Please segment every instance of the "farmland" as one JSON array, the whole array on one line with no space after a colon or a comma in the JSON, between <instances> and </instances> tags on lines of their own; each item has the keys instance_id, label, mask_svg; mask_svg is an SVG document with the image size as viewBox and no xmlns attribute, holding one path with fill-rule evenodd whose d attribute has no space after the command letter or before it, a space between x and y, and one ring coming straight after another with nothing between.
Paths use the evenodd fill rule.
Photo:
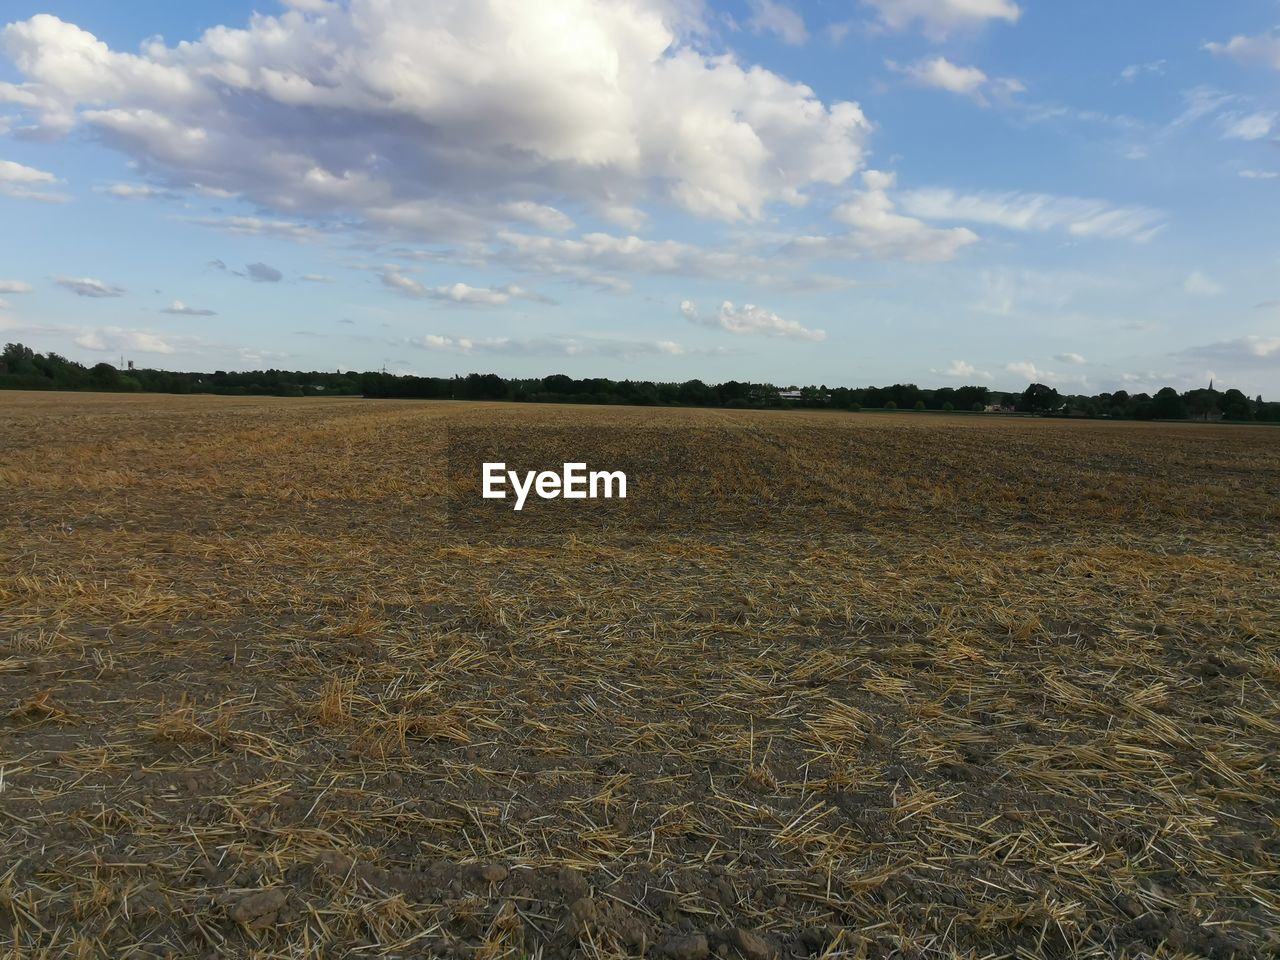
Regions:
<instances>
[{"instance_id":1,"label":"farmland","mask_svg":"<svg viewBox=\"0 0 1280 960\"><path fill-rule=\"evenodd\" d=\"M310 956L593 957L1256 957L1280 950L1280 482L1280 434L1269 428L956 417L408 402L9 393L0 397L0 955L12 957ZM579 459L632 476L628 500L479 508L480 454L527 469Z\"/></svg>"}]
</instances>

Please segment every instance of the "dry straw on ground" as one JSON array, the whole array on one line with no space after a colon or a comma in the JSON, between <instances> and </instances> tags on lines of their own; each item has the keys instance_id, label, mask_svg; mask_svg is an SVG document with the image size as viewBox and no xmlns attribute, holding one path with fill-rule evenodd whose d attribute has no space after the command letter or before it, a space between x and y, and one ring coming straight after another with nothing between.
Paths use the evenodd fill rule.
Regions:
<instances>
[{"instance_id":1,"label":"dry straw on ground","mask_svg":"<svg viewBox=\"0 0 1280 960\"><path fill-rule=\"evenodd\" d=\"M1264 429L862 415L776 414L368 402L2 394L0 405L0 955L7 957L735 957L1262 957L1280 948L1279 844L1280 648L1280 434ZM656 464L644 493L604 523L514 526L450 511L450 439L484 437L533 457L549 435Z\"/></svg>"}]
</instances>

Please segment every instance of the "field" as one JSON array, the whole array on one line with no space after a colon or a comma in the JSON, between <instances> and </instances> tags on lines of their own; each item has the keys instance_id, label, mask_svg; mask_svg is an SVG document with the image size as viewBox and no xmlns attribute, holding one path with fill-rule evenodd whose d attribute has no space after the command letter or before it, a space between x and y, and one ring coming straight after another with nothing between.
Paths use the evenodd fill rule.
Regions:
<instances>
[{"instance_id":1,"label":"field","mask_svg":"<svg viewBox=\"0 0 1280 960\"><path fill-rule=\"evenodd\" d=\"M1280 435L1272 429L882 414L769 413L400 402L0 393L0 957L611 957L698 958L1263 957L1280 950ZM578 458L635 471L628 501L532 504L521 513L478 497L478 454L487 451L519 465Z\"/></svg>"}]
</instances>

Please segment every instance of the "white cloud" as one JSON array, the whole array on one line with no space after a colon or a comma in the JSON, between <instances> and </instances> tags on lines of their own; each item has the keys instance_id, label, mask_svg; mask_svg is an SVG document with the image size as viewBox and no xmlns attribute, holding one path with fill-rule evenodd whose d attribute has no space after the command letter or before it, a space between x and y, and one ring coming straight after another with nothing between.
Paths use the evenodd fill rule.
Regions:
<instances>
[{"instance_id":1,"label":"white cloud","mask_svg":"<svg viewBox=\"0 0 1280 960\"><path fill-rule=\"evenodd\" d=\"M1018 5L1012 0L862 0L865 4L875 9L882 24L889 29L902 30L918 23L925 34L935 39L942 39L956 30L980 26L993 19L1015 24L1022 13Z\"/></svg>"},{"instance_id":2,"label":"white cloud","mask_svg":"<svg viewBox=\"0 0 1280 960\"><path fill-rule=\"evenodd\" d=\"M1238 172L1239 176L1246 179L1267 180L1280 178L1280 171L1268 170L1245 169Z\"/></svg>"},{"instance_id":3,"label":"white cloud","mask_svg":"<svg viewBox=\"0 0 1280 960\"><path fill-rule=\"evenodd\" d=\"M920 85L937 88L964 95L975 95L988 80L986 73L980 69L972 66L967 67L954 64L940 56L927 60L923 60L901 67L891 61L891 68L907 75Z\"/></svg>"},{"instance_id":4,"label":"white cloud","mask_svg":"<svg viewBox=\"0 0 1280 960\"><path fill-rule=\"evenodd\" d=\"M1120 73L1121 79L1127 82L1132 82L1143 74L1158 75L1164 75L1167 61L1163 59L1154 61L1126 66Z\"/></svg>"},{"instance_id":5,"label":"white cloud","mask_svg":"<svg viewBox=\"0 0 1280 960\"><path fill-rule=\"evenodd\" d=\"M200 309L192 307L179 300L174 300L172 304L168 307L163 309L161 312L172 315L209 317L217 315L215 311L207 309Z\"/></svg>"},{"instance_id":6,"label":"white cloud","mask_svg":"<svg viewBox=\"0 0 1280 960\"><path fill-rule=\"evenodd\" d=\"M1036 382L1054 386L1069 386L1086 387L1088 382L1084 375L1068 375L1040 368L1030 361L1008 363L1005 368L1007 372L1014 374L1031 382Z\"/></svg>"},{"instance_id":7,"label":"white cloud","mask_svg":"<svg viewBox=\"0 0 1280 960\"><path fill-rule=\"evenodd\" d=\"M757 33L767 32L776 35L785 43L797 46L802 45L808 40L808 34L803 17L792 8L775 0L749 0L751 15L747 23L748 27Z\"/></svg>"},{"instance_id":8,"label":"white cloud","mask_svg":"<svg viewBox=\"0 0 1280 960\"><path fill-rule=\"evenodd\" d=\"M335 283L336 279L332 276L317 274L305 274L298 279L308 283L329 284Z\"/></svg>"},{"instance_id":9,"label":"white cloud","mask_svg":"<svg viewBox=\"0 0 1280 960\"><path fill-rule=\"evenodd\" d=\"M0 280L0 294L24 294L32 292L32 286L26 282L15 280Z\"/></svg>"},{"instance_id":10,"label":"white cloud","mask_svg":"<svg viewBox=\"0 0 1280 960\"><path fill-rule=\"evenodd\" d=\"M960 194L948 189L923 189L909 192L903 196L903 206L911 213L926 220L959 221L994 225L1013 230L1038 232L1060 229L1079 237L1096 236L1146 242L1163 228L1165 216L1160 211L1138 207L1112 207L1102 201L1024 192Z\"/></svg>"},{"instance_id":11,"label":"white cloud","mask_svg":"<svg viewBox=\"0 0 1280 960\"><path fill-rule=\"evenodd\" d=\"M270 351L247 347L239 347L234 350L234 355L241 363L260 368L268 363L277 364L290 359L292 355L284 352Z\"/></svg>"},{"instance_id":12,"label":"white cloud","mask_svg":"<svg viewBox=\"0 0 1280 960\"><path fill-rule=\"evenodd\" d=\"M1183 286L1185 291L1190 294L1200 296L1214 296L1221 292L1221 286L1210 277L1200 271L1194 271L1185 278Z\"/></svg>"},{"instance_id":13,"label":"white cloud","mask_svg":"<svg viewBox=\"0 0 1280 960\"><path fill-rule=\"evenodd\" d=\"M516 201L505 204L502 209L513 219L530 224L548 232L561 233L574 229L574 221L567 215L553 206L527 201Z\"/></svg>"},{"instance_id":14,"label":"white cloud","mask_svg":"<svg viewBox=\"0 0 1280 960\"><path fill-rule=\"evenodd\" d=\"M1071 352L1067 352L1054 355L1054 359L1060 362L1075 365L1083 365L1087 362L1085 357L1078 353Z\"/></svg>"},{"instance_id":15,"label":"white cloud","mask_svg":"<svg viewBox=\"0 0 1280 960\"><path fill-rule=\"evenodd\" d=\"M576 239L554 238L503 230L497 236L497 242L481 251L479 260L490 260L521 269L574 277L595 286L601 276L615 272L684 275L737 279L767 273L768 263L761 256L736 250L713 250L676 240L650 240L635 236L620 236L597 232L586 234Z\"/></svg>"},{"instance_id":16,"label":"white cloud","mask_svg":"<svg viewBox=\"0 0 1280 960\"><path fill-rule=\"evenodd\" d=\"M293 9L310 13L317 13L324 14L332 12L335 8L335 3L330 0L280 0L284 5Z\"/></svg>"},{"instance_id":17,"label":"white cloud","mask_svg":"<svg viewBox=\"0 0 1280 960\"><path fill-rule=\"evenodd\" d=\"M445 286L429 287L394 270L389 269L380 272L380 279L385 286L411 298L439 300L462 304L471 304L495 306L505 304L514 299L530 300L540 302L551 302L546 298L513 285L498 288L476 287L460 282Z\"/></svg>"},{"instance_id":18,"label":"white cloud","mask_svg":"<svg viewBox=\"0 0 1280 960\"><path fill-rule=\"evenodd\" d=\"M918 219L898 213L888 192L897 182L894 174L870 170L863 175L865 189L832 212L834 219L853 228L849 233L839 235L798 237L789 244L789 252L806 256L827 256L860 259L898 259L920 262L936 262L951 260L964 248L977 241L977 235L966 228L938 229Z\"/></svg>"},{"instance_id":19,"label":"white cloud","mask_svg":"<svg viewBox=\"0 0 1280 960\"><path fill-rule=\"evenodd\" d=\"M1168 124L1165 130L1166 133L1189 125L1219 111L1225 106L1238 100L1238 95L1225 93L1208 86L1199 86L1183 92L1184 110Z\"/></svg>"},{"instance_id":20,"label":"white cloud","mask_svg":"<svg viewBox=\"0 0 1280 960\"><path fill-rule=\"evenodd\" d=\"M81 278L57 277L54 282L65 289L82 297L95 298L110 298L123 296L127 292L123 289L94 278Z\"/></svg>"},{"instance_id":21,"label":"white cloud","mask_svg":"<svg viewBox=\"0 0 1280 960\"><path fill-rule=\"evenodd\" d=\"M244 216L232 216L228 217L206 217L192 218L191 222L239 235L248 236L266 236L301 241L316 239L323 235L321 230L309 225L283 220Z\"/></svg>"},{"instance_id":22,"label":"white cloud","mask_svg":"<svg viewBox=\"0 0 1280 960\"><path fill-rule=\"evenodd\" d=\"M1223 117L1224 130L1223 135L1224 139L1235 139L1249 141L1260 140L1270 136L1280 116L1273 112L1262 111L1247 115L1228 114Z\"/></svg>"},{"instance_id":23,"label":"white cloud","mask_svg":"<svg viewBox=\"0 0 1280 960\"><path fill-rule=\"evenodd\" d=\"M42 185L54 184L59 181L52 173L7 160L0 160L0 195L12 198L57 203L69 201L69 196L32 188Z\"/></svg>"},{"instance_id":24,"label":"white cloud","mask_svg":"<svg viewBox=\"0 0 1280 960\"><path fill-rule=\"evenodd\" d=\"M972 363L957 359L952 361L948 367L942 370L932 369L931 373L940 376L956 379L960 379L990 381L994 379L991 373L978 370Z\"/></svg>"},{"instance_id":25,"label":"white cloud","mask_svg":"<svg viewBox=\"0 0 1280 960\"><path fill-rule=\"evenodd\" d=\"M147 331L112 326L94 329L85 329L74 338L75 344L84 349L101 352L135 351L144 353L171 354L175 352L175 348L159 336Z\"/></svg>"},{"instance_id":26,"label":"white cloud","mask_svg":"<svg viewBox=\"0 0 1280 960\"><path fill-rule=\"evenodd\" d=\"M702 352L688 349L676 342L667 340L633 340L586 336L575 336L532 338L491 337L477 338L450 335L429 334L409 341L410 345L431 351L456 354L485 354L522 356L535 355L565 357L593 356L625 359L640 356L671 356Z\"/></svg>"},{"instance_id":27,"label":"white cloud","mask_svg":"<svg viewBox=\"0 0 1280 960\"><path fill-rule=\"evenodd\" d=\"M978 67L958 65L941 56L937 56L905 65L900 65L891 60L885 62L891 70L905 75L914 83L920 86L938 89L969 97L982 104L989 103L988 96L1003 98L1024 91L1025 87L1017 80L1010 78L991 78Z\"/></svg>"},{"instance_id":28,"label":"white cloud","mask_svg":"<svg viewBox=\"0 0 1280 960\"><path fill-rule=\"evenodd\" d=\"M1145 387L1153 391L1162 387L1170 385L1180 379L1175 373L1161 373L1149 370L1147 371L1127 371L1122 373L1120 379L1123 384L1140 388ZM1213 374L1208 374L1200 385L1213 378Z\"/></svg>"},{"instance_id":29,"label":"white cloud","mask_svg":"<svg viewBox=\"0 0 1280 960\"><path fill-rule=\"evenodd\" d=\"M109 185L101 190L108 195L121 199L134 200L161 198L170 196L169 192L160 188L145 184L119 182Z\"/></svg>"},{"instance_id":30,"label":"white cloud","mask_svg":"<svg viewBox=\"0 0 1280 960\"><path fill-rule=\"evenodd\" d=\"M56 177L51 173L17 163L13 161L0 160L0 183L21 184L39 184L56 182Z\"/></svg>"},{"instance_id":31,"label":"white cloud","mask_svg":"<svg viewBox=\"0 0 1280 960\"><path fill-rule=\"evenodd\" d=\"M857 104L822 103L809 87L722 54L705 53L690 37L693 4L665 0L439 0L351 0L312 17L296 8L279 16L254 16L245 28L214 27L197 40L172 47L151 39L135 54L114 51L90 33L45 13L4 27L0 43L25 80L0 86L0 99L20 107L38 133L57 137L81 124L175 186L228 192L266 209L297 216L358 216L371 224L429 235L436 224L424 211L452 205L488 224L528 212L505 205L563 198L586 209L635 208L657 199L697 215L732 220L761 218L770 203L801 204L811 187L841 183L859 169L870 127Z\"/></svg>"},{"instance_id":32,"label":"white cloud","mask_svg":"<svg viewBox=\"0 0 1280 960\"><path fill-rule=\"evenodd\" d=\"M1280 32L1253 37L1238 35L1226 43L1212 42L1205 44L1205 48L1214 54L1229 56L1243 63L1259 62L1274 69L1280 70Z\"/></svg>"},{"instance_id":33,"label":"white cloud","mask_svg":"<svg viewBox=\"0 0 1280 960\"><path fill-rule=\"evenodd\" d=\"M723 301L716 316L703 317L691 301L685 300L680 305L681 314L691 322L704 326L721 329L737 335L757 335L820 342L827 338L824 330L807 328L793 320L785 320L777 314L750 303L737 308L731 301Z\"/></svg>"}]
</instances>

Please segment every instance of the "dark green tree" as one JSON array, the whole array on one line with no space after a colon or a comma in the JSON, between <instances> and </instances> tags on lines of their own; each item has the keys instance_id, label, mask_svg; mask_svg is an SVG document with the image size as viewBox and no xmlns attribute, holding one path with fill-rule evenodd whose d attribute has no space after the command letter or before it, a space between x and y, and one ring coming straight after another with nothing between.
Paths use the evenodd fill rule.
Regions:
<instances>
[{"instance_id":1,"label":"dark green tree","mask_svg":"<svg viewBox=\"0 0 1280 960\"><path fill-rule=\"evenodd\" d=\"M1170 387L1166 387L1158 391L1153 399L1153 411L1156 419L1185 419L1187 414L1187 406L1177 391Z\"/></svg>"},{"instance_id":2,"label":"dark green tree","mask_svg":"<svg viewBox=\"0 0 1280 960\"><path fill-rule=\"evenodd\" d=\"M1031 383L1021 395L1019 408L1025 412L1038 413L1044 413L1057 408L1061 405L1061 398L1057 389L1040 383Z\"/></svg>"}]
</instances>

